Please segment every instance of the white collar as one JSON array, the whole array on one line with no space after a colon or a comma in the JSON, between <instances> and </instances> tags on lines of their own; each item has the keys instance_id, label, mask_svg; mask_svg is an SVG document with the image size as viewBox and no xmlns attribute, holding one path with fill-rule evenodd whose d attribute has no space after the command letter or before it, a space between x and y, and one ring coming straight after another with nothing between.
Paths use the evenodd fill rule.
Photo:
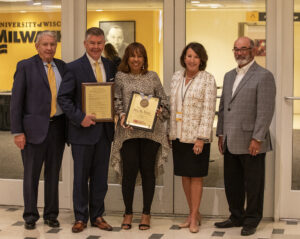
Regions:
<instances>
[{"instance_id":1,"label":"white collar","mask_svg":"<svg viewBox=\"0 0 300 239\"><path fill-rule=\"evenodd\" d=\"M246 65L240 68L241 67L238 67L236 68L236 72L239 74L246 74L247 72L254 62L254 59Z\"/></svg>"},{"instance_id":2,"label":"white collar","mask_svg":"<svg viewBox=\"0 0 300 239\"><path fill-rule=\"evenodd\" d=\"M96 62L86 51L86 55L88 59L89 60L91 65L94 65ZM99 61L97 61L100 66L102 64L101 55L100 58L97 60Z\"/></svg>"}]
</instances>

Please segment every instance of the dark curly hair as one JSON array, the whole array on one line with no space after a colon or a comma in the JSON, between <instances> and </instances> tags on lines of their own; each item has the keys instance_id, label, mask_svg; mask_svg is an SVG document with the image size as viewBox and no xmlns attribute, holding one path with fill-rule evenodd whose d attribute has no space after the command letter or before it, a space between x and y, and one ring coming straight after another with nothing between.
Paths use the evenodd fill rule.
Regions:
<instances>
[{"instance_id":1,"label":"dark curly hair","mask_svg":"<svg viewBox=\"0 0 300 239\"><path fill-rule=\"evenodd\" d=\"M130 56L134 56L134 53L138 53L142 55L144 60L144 64L142 70L141 68L141 73L144 74L148 72L148 62L147 53L145 48L142 44L137 42L132 42L134 43L129 44L125 50L125 52L121 62L118 68L118 70L123 72L126 73L130 73L130 69L128 64L128 60Z\"/></svg>"}]
</instances>

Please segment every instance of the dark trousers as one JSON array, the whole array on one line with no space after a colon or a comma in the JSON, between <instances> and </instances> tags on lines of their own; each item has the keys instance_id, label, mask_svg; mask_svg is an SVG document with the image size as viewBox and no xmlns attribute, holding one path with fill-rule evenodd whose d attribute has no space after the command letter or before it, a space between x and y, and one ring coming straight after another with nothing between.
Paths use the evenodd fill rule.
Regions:
<instances>
[{"instance_id":1,"label":"dark trousers","mask_svg":"<svg viewBox=\"0 0 300 239\"><path fill-rule=\"evenodd\" d=\"M264 187L265 175L265 153L258 154L257 156L252 156L249 154L231 154L227 149L224 155L224 173L225 191L231 214L230 219L234 222L246 226L257 227L257 226L262 218L263 212ZM245 198L247 198L247 202L246 209L244 209L245 202Z\"/></svg>"},{"instance_id":2,"label":"dark trousers","mask_svg":"<svg viewBox=\"0 0 300 239\"><path fill-rule=\"evenodd\" d=\"M90 221L93 225L97 217L101 217L104 212L104 201L108 187L107 183L109 159L110 155L111 142L104 137L100 137L100 140L94 145L80 145L72 144L72 154L74 162L74 172L73 195L73 199L75 218L76 221L81 221L87 223L90 215Z\"/></svg>"},{"instance_id":3,"label":"dark trousers","mask_svg":"<svg viewBox=\"0 0 300 239\"><path fill-rule=\"evenodd\" d=\"M40 144L36 144L26 143L24 150L21 150L22 158L24 169L23 191L24 201L24 210L23 217L26 222L35 222L40 218L37 208L38 188L40 175L43 163L44 163L44 208L43 219L55 219L58 217L59 209L58 190L59 176L65 143L65 117L63 116L50 123L48 133L45 140Z\"/></svg>"},{"instance_id":4,"label":"dark trousers","mask_svg":"<svg viewBox=\"0 0 300 239\"><path fill-rule=\"evenodd\" d=\"M133 212L132 208L136 179L139 169L141 174L142 179L143 199L143 214L150 214L152 201L153 199L155 188L155 169L156 157L160 144L151 140L142 138L137 138L135 139L126 140L123 144L121 151L121 156L123 163L122 193L125 206L125 214L132 214Z\"/></svg>"}]
</instances>

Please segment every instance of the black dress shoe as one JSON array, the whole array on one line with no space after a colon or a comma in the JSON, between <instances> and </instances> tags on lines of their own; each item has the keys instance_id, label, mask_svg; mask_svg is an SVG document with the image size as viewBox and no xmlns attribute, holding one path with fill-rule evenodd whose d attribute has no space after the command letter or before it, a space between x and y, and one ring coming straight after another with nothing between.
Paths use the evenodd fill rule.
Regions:
<instances>
[{"instance_id":1,"label":"black dress shoe","mask_svg":"<svg viewBox=\"0 0 300 239\"><path fill-rule=\"evenodd\" d=\"M244 236L248 236L254 234L256 232L256 228L254 227L244 226L241 231L241 235Z\"/></svg>"},{"instance_id":2,"label":"black dress shoe","mask_svg":"<svg viewBox=\"0 0 300 239\"><path fill-rule=\"evenodd\" d=\"M45 219L44 222L44 224L49 225L47 226L55 228L60 226L60 224L58 220L56 219Z\"/></svg>"},{"instance_id":3,"label":"black dress shoe","mask_svg":"<svg viewBox=\"0 0 300 239\"><path fill-rule=\"evenodd\" d=\"M231 219L228 219L222 222L216 222L214 225L218 228L227 228L236 227L240 227L241 225L242 224L237 224L232 222Z\"/></svg>"},{"instance_id":4,"label":"black dress shoe","mask_svg":"<svg viewBox=\"0 0 300 239\"><path fill-rule=\"evenodd\" d=\"M31 230L35 229L36 225L36 223L34 222L25 222L24 227L26 228L24 229Z\"/></svg>"}]
</instances>

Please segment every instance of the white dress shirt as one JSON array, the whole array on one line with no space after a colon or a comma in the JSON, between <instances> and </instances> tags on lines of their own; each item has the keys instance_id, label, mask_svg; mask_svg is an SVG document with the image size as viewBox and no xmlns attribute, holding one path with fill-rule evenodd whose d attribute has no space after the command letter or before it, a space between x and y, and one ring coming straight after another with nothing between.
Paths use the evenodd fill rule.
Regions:
<instances>
[{"instance_id":1,"label":"white dress shirt","mask_svg":"<svg viewBox=\"0 0 300 239\"><path fill-rule=\"evenodd\" d=\"M184 77L180 80L182 81L179 85L178 90L177 88L176 101L176 110L177 112L181 112L181 117L182 115L182 107L186 91L187 91L189 87L192 82L192 80L189 81L187 85L186 83L185 85L186 77ZM177 134L177 138L180 139L181 137L182 125L182 121L178 121L176 122Z\"/></svg>"},{"instance_id":2,"label":"white dress shirt","mask_svg":"<svg viewBox=\"0 0 300 239\"><path fill-rule=\"evenodd\" d=\"M246 65L241 68L237 67L236 69L237 73L233 86L232 91L232 96L233 96L235 91L242 80L243 78L246 74L249 69L254 62L254 58L250 63Z\"/></svg>"},{"instance_id":3,"label":"white dress shirt","mask_svg":"<svg viewBox=\"0 0 300 239\"><path fill-rule=\"evenodd\" d=\"M107 82L105 70L103 63L101 59L101 56L98 61L98 63L101 69L103 82ZM96 74L95 63L96 61L86 53L86 55L90 63L94 73L96 79Z\"/></svg>"}]
</instances>

